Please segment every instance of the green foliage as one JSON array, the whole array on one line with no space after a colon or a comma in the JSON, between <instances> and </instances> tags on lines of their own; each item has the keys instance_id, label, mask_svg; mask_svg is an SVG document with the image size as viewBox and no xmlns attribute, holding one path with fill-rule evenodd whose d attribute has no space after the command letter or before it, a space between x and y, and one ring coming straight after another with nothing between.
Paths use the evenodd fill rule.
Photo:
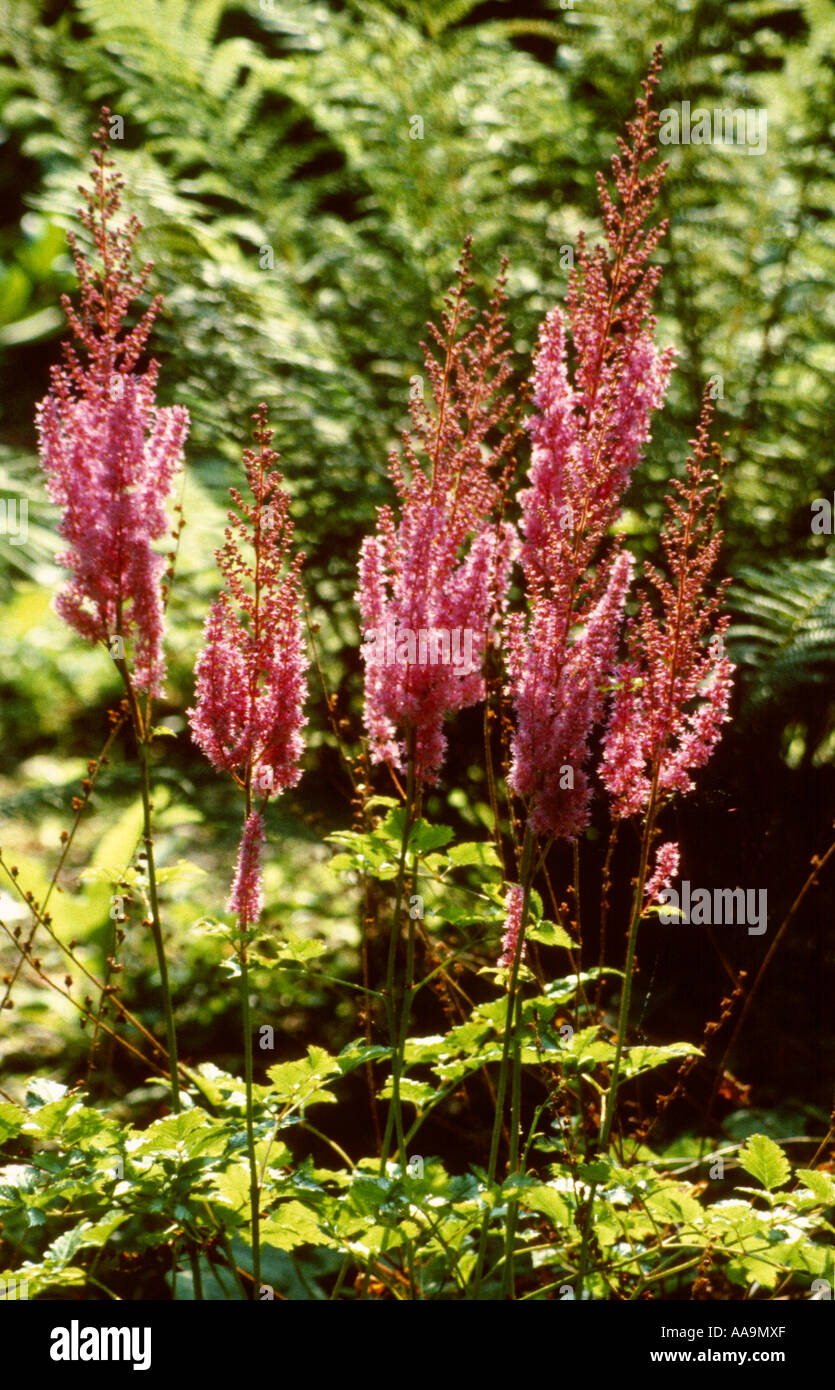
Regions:
<instances>
[{"instance_id":1,"label":"green foliage","mask_svg":"<svg viewBox=\"0 0 835 1390\"><path fill-rule=\"evenodd\" d=\"M515 1210L512 1253L516 1296L522 1299L687 1297L706 1259L723 1297L811 1297L813 1279L833 1279L835 1184L827 1170L792 1167L781 1144L760 1131L720 1145L721 1156L758 1184L729 1188L674 1175L684 1152L689 1170L713 1163L715 1150L706 1141L684 1142L676 1159L630 1140L596 1152L583 1134L589 1095L607 1098L616 1050L589 1001L601 971L577 971L524 991L512 1025L512 1045L524 1076L540 1096L524 1132L521 1170L494 1184L477 1165L458 1173L425 1149L422 1130L482 1075L497 1074L508 1024L503 972L485 970L501 987L498 995L471 1006L462 1021L435 1035L407 1037L398 1092L408 1115L408 1165L349 1156L328 1134L328 1119L344 1112L353 1077L375 1070L378 1102L392 1097L392 1049L355 1039L336 1054L311 1043L305 1056L273 1063L253 1089L254 1148L261 1178L262 1297L310 1300L363 1296L454 1300L468 1298L484 1231L489 1259L478 1297L502 1297L508 1206ZM137 1280L156 1280L154 1295L190 1300L236 1300L250 1295L249 1167L243 1121L247 1096L241 1077L205 1062L190 1074L182 1111L137 1122L132 1115L153 1105L154 1086L140 1087L119 1115L45 1076L31 1081L23 1103L0 1102L0 1207L6 1280L26 1281L30 1297L58 1297L72 1287L125 1298L138 1297ZM493 924L503 897L501 863L489 845L455 841L451 829L418 819L406 837L410 854L448 896L475 900L470 924ZM370 831L335 833L340 869L390 883L389 867L406 828L402 810L382 802L383 819ZM621 1082L698 1059L700 1048L674 1043L626 1045L621 1060ZM250 942L253 968L316 961L290 933L265 954L266 942ZM574 945L561 928L542 919L542 903L534 892L532 932L555 959ZM127 833L127 817L99 852L99 872L112 881L104 862ZM595 1252L589 1265L583 1251L583 1224L591 1215ZM310 1152L313 1139L327 1143L331 1164L324 1168ZM205 926L234 945L236 934L221 924ZM194 877L188 865L176 867L169 883ZM458 950L473 949L465 933Z\"/></svg>"},{"instance_id":2,"label":"green foliage","mask_svg":"<svg viewBox=\"0 0 835 1390\"><path fill-rule=\"evenodd\" d=\"M784 1185L790 1175L790 1166L778 1145L769 1137L757 1134L750 1137L739 1153L739 1163L746 1171L759 1180L769 1192Z\"/></svg>"},{"instance_id":3,"label":"green foliage","mask_svg":"<svg viewBox=\"0 0 835 1390\"><path fill-rule=\"evenodd\" d=\"M473 1266L475 1242L485 1209L501 1231L506 1201L518 1202L519 1217L514 1258L523 1299L573 1296L581 1234L575 1221L591 1182L596 1183L594 1228L599 1253L586 1297L634 1297L649 1289L654 1296L685 1297L696 1268L710 1249L715 1277L765 1298L779 1285L793 1297L809 1297L813 1278L833 1278L835 1185L827 1172L799 1168L788 1191L792 1170L781 1147L762 1134L737 1147L738 1167L756 1178L770 1202L766 1211L742 1195L710 1200L704 1183L678 1180L648 1151L624 1160L608 1154L577 1166L556 1157L490 1191L479 1172L455 1176L437 1158L425 1157L404 1172L394 1163L382 1175L369 1159L337 1168L319 1168L287 1147L288 1127L304 1127L303 1109L331 1094L367 1050L357 1043L336 1058L312 1047L306 1060L270 1068L270 1086L258 1087L257 1132L265 1178L262 1194L265 1287L273 1297L327 1299L343 1282L346 1265L358 1272L353 1288L368 1280L378 1296L407 1297L412 1286L422 1298L461 1299ZM165 1276L172 1297L220 1299L243 1297L241 1266L246 1267L248 1178L240 1121L242 1082L206 1067L213 1094L212 1113L194 1107L141 1128L118 1123L75 1093L48 1081L32 1085L24 1108L4 1102L0 1114L6 1160L0 1167L0 1202L5 1238L18 1253L1 1277L28 1281L29 1297L54 1297L73 1285L130 1297L136 1262L166 1249L173 1270ZM446 1060L447 1085L454 1074L447 1061L455 1053L478 1067L497 1054L478 1040L490 1011L481 1011L466 1029L412 1048L423 1062ZM590 1037L576 1036L567 1052L598 1071L607 1059ZM425 1082L403 1092L418 1111L413 1135L434 1101ZM656 1048L653 1066L683 1052ZM199 1292L187 1248L198 1251ZM483 1296L496 1296L497 1265Z\"/></svg>"},{"instance_id":4,"label":"green foliage","mask_svg":"<svg viewBox=\"0 0 835 1390\"><path fill-rule=\"evenodd\" d=\"M740 574L741 585L734 589L735 608L748 620L732 628L734 656L748 671L751 697L756 705L773 701L785 703L804 685L830 683L835 666L835 566L830 559L811 562L780 562L758 570L745 568Z\"/></svg>"}]
</instances>

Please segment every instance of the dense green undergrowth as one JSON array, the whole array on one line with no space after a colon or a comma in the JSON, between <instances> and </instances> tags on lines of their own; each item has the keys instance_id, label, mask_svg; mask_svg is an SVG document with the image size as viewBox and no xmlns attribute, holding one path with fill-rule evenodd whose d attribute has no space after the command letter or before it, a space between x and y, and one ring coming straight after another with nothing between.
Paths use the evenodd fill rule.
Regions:
<instances>
[{"instance_id":1,"label":"dense green undergrowth","mask_svg":"<svg viewBox=\"0 0 835 1390\"><path fill-rule=\"evenodd\" d=\"M765 1133L747 1132L757 1119L737 1111L738 1124L707 1138L686 1132L654 1149L652 1131L622 1134L606 1153L597 1150L595 1120L610 1077L614 1048L606 1021L597 1021L591 996L604 977L595 969L538 982L531 970L514 1039L530 1094L526 1099L521 1171L495 1186L477 1164L462 1171L426 1147L423 1128L436 1112L460 1110L461 1096L496 1072L504 1035L506 1000L496 989L446 1033L409 1037L400 1094L407 1109L408 1163L381 1163L374 1154L369 1100L345 1084L370 1067L379 1100L391 1097L390 1048L357 1039L335 1054L312 1044L304 1057L267 1066L255 1090L255 1123L261 1188L262 1299L395 1298L461 1299L470 1297L479 1236L487 1217L489 1240L480 1297L501 1298L509 1267L505 1235L508 1204L517 1210L511 1259L514 1296L524 1299L824 1298L835 1273L835 1181L828 1170L791 1164L786 1149ZM181 1115L158 1114L167 1089L150 1080L116 1102L93 1104L85 1089L43 1079L30 1082L20 1100L0 1102L2 1262L7 1287L26 1285L29 1297L238 1299L252 1296L243 1079L205 1061L190 1072ZM489 844L452 841L451 831L420 821L411 830L410 851L418 855L427 919L440 942L453 926L456 945L443 964L492 958L502 916L501 871ZM392 808L372 833L340 832L336 870L389 884L396 875L403 814ZM691 1043L628 1046L621 1075L627 1083L645 1074L682 1085L701 1052ZM253 970L313 970L328 948L322 939L290 933L252 945ZM572 939L535 904L528 935L548 962L567 959ZM329 1131L344 1106L362 1106L369 1151L352 1159ZM256 1058L273 1045L271 1025L256 1026ZM206 921L192 930L232 939L231 929ZM594 1204L591 1241L584 1253L583 1229L590 1199ZM483 965L480 974L500 985L507 972Z\"/></svg>"}]
</instances>

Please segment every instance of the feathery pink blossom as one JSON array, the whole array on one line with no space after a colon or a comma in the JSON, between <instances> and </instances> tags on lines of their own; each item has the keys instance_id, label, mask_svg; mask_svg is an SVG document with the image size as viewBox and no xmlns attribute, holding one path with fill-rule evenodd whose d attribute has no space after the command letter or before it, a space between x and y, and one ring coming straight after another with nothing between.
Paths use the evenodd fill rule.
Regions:
<instances>
[{"instance_id":1,"label":"feathery pink blossom","mask_svg":"<svg viewBox=\"0 0 835 1390\"><path fill-rule=\"evenodd\" d=\"M527 622L515 614L506 625L510 652L508 689L516 714L509 785L525 801L532 830L572 840L589 824L591 789L586 769L591 733L604 711L632 569L631 557L621 551L600 561L598 553L619 512L622 494L650 436L650 414L662 404L672 366L673 350L656 348L651 303L661 271L648 263L666 225L647 226L665 170L663 163L647 174L642 168L654 154L658 119L649 105L661 59L657 51L634 116L612 162L616 201L599 178L605 243L590 253L581 235L567 296L568 315L554 308L541 328L532 381L535 413L527 423L532 443L530 486L521 492L522 562L528 606ZM573 385L568 371L567 322L572 335Z\"/></svg>"},{"instance_id":2,"label":"feathery pink blossom","mask_svg":"<svg viewBox=\"0 0 835 1390\"><path fill-rule=\"evenodd\" d=\"M709 443L710 406L706 396L693 453L687 460L687 482L674 480L661 541L670 578L666 579L648 562L644 569L658 596L658 614L645 594L641 596L638 617L627 621L627 657L616 673L604 748L601 776L611 796L614 814L620 818L646 810L653 797L693 790L691 772L707 764L728 718L733 668L723 644L730 618L718 613L727 582L710 589L709 580L717 559L722 533L715 531L718 475L706 466L710 456L720 463L718 447Z\"/></svg>"},{"instance_id":3,"label":"feathery pink blossom","mask_svg":"<svg viewBox=\"0 0 835 1390\"><path fill-rule=\"evenodd\" d=\"M592 790L584 766L588 757L590 735L605 709L605 687L615 660L617 638L632 572L632 556L621 551L608 566L608 579L600 599L586 616L575 638L569 641L560 607L537 585L530 599L527 623L517 613L508 624L509 662L509 691L514 701L517 723L511 746L512 760L508 780L513 791L526 801L531 830L555 837L575 838L587 825Z\"/></svg>"},{"instance_id":4,"label":"feathery pink blossom","mask_svg":"<svg viewBox=\"0 0 835 1390\"><path fill-rule=\"evenodd\" d=\"M242 459L253 501L245 500L238 488L229 489L238 512L230 510L224 545L215 554L226 585L211 607L205 623L204 644L195 666L196 698L188 713L193 739L216 768L228 771L247 792L248 808L254 794L261 797L262 810L270 796L298 783L301 772L307 663L300 610L300 572L305 555L289 556L294 529L281 473L274 467L279 455L269 446L273 433L267 424L267 408L262 402L254 416L256 450L246 448ZM265 838L261 813L249 811L244 828L227 909L237 913L242 929L256 922L261 912L261 851Z\"/></svg>"},{"instance_id":5,"label":"feathery pink blossom","mask_svg":"<svg viewBox=\"0 0 835 1390\"><path fill-rule=\"evenodd\" d=\"M657 49L632 121L626 125L630 141L618 138L619 153L612 160L616 198L611 196L601 175L597 176L606 243L588 251L583 233L578 239L577 264L570 274L567 301L574 365L572 386L567 363L566 316L559 306L548 314L540 331L532 381L536 412L527 423L532 443L531 486L520 494L526 572L544 577L556 593L573 594L600 542L617 515L622 494L650 436L650 415L663 404L675 351L655 346L652 298L662 271L648 261L665 231L666 222L647 227L667 165L661 162L647 174L642 167L655 155L658 118L649 104L661 61Z\"/></svg>"},{"instance_id":6,"label":"feathery pink blossom","mask_svg":"<svg viewBox=\"0 0 835 1390\"><path fill-rule=\"evenodd\" d=\"M51 368L51 390L37 408L38 447L50 497L63 513L58 530L69 546L57 559L73 576L54 604L59 615L86 640L106 642L115 656L128 655L112 641L133 642L132 681L136 687L158 695L164 678L164 558L152 549L151 542L162 537L168 525L164 505L182 460L189 414L182 407L156 408L155 399L158 365L152 361L143 374L133 371L161 302L158 296L130 332L124 330L125 314L147 280L152 265L132 276L129 267L140 224L134 216L118 231L111 226L124 182L107 157L107 109L103 107L94 160L93 190L81 189L87 207L80 210L80 219L92 238L97 265L88 261L71 233L69 238L81 290L80 313L76 313L66 296L62 299L70 327L87 361L70 344L63 344L64 363Z\"/></svg>"},{"instance_id":7,"label":"feathery pink blossom","mask_svg":"<svg viewBox=\"0 0 835 1390\"><path fill-rule=\"evenodd\" d=\"M233 880L227 904L227 910L237 915L242 929L257 922L263 907L261 886L262 882L261 853L265 838L264 822L259 812L251 812L246 821L240 846Z\"/></svg>"},{"instance_id":8,"label":"feathery pink blossom","mask_svg":"<svg viewBox=\"0 0 835 1390\"><path fill-rule=\"evenodd\" d=\"M289 496L282 488L282 475L273 467L279 455L271 447L265 405L254 415L257 449L244 451L244 465L253 499L247 503L237 489L229 490L240 514L230 511L225 543L216 556L227 586L211 606L206 622L204 644L196 664L196 702L188 712L194 739L212 763L266 798L300 781L307 666L300 609L300 573L304 554L289 558L294 527L289 515ZM244 558L243 546L253 547L253 561Z\"/></svg>"},{"instance_id":9,"label":"feathery pink blossom","mask_svg":"<svg viewBox=\"0 0 835 1390\"><path fill-rule=\"evenodd\" d=\"M510 443L507 437L491 442L510 410L511 396L502 389L510 373L503 314L504 267L488 311L470 330L460 331L474 313L467 301L469 240L462 258L457 286L446 298L441 328L428 327L443 356L439 361L424 343L424 359L435 405L434 412L414 393L410 405L414 431L403 434L408 481L396 451L391 455L390 472L400 500L398 520L390 507L378 508L377 535L365 538L360 555L358 599L364 632L365 717L373 758L401 769L411 737L414 741L416 775L420 781L435 781L447 747L443 727L445 716L474 704L485 695L482 661L504 601L513 542L512 528L494 521L502 496L502 480L495 475ZM473 653L473 666L447 658L438 661L431 634L466 634ZM392 645L406 654L406 659L391 660ZM428 641L421 651L420 634Z\"/></svg>"},{"instance_id":10,"label":"feathery pink blossom","mask_svg":"<svg viewBox=\"0 0 835 1390\"><path fill-rule=\"evenodd\" d=\"M519 948L522 920L522 912L524 901L524 891L521 885L510 885L506 898L506 917L502 940L502 953L498 961L500 967L512 968Z\"/></svg>"}]
</instances>

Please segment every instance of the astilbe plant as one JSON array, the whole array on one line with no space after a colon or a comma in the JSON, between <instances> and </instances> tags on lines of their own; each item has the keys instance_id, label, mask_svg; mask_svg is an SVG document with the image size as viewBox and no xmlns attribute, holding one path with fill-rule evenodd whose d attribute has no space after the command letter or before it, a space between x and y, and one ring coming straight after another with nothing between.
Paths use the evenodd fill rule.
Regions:
<instances>
[{"instance_id":1,"label":"astilbe plant","mask_svg":"<svg viewBox=\"0 0 835 1390\"><path fill-rule=\"evenodd\" d=\"M36 409L40 457L51 499L62 511L58 530L68 546L57 558L72 576L54 603L58 614L85 639L106 644L123 680L141 766L145 849L149 884L150 920L161 978L174 1108L179 1108L177 1047L159 911L153 849L149 773L152 697L160 694L165 673L163 648L166 560L152 548L168 528L165 504L182 463L189 418L184 407L156 407L157 364L152 360L142 372L137 367L162 301L157 296L131 329L127 322L134 300L143 292L153 264L133 273L134 245L142 225L135 216L120 222L122 177L108 156L108 109L104 106L96 135L91 188L81 187L84 203L78 214L91 242L90 254L68 233L80 289L80 307L77 311L65 295L62 302L77 345L63 344L64 363L52 367L50 391Z\"/></svg>"},{"instance_id":2,"label":"astilbe plant","mask_svg":"<svg viewBox=\"0 0 835 1390\"><path fill-rule=\"evenodd\" d=\"M300 574L305 555L291 553L294 525L289 515L290 499L276 465L279 455L272 447L266 405L262 403L253 417L256 449L246 449L242 458L250 496L233 487L230 491L236 510L229 510L225 541L215 557L226 585L212 605L205 623L204 644L195 666L196 700L188 712L193 738L215 768L229 773L245 793L244 826L227 908L238 917L239 933L236 942L240 973L245 1055L254 1298L260 1289L259 1188L253 1117L253 1072L247 940L262 911L262 850L265 840L264 811L271 796L299 783L307 668L300 604Z\"/></svg>"},{"instance_id":3,"label":"astilbe plant","mask_svg":"<svg viewBox=\"0 0 835 1390\"><path fill-rule=\"evenodd\" d=\"M675 793L685 794L695 789L691 773L709 762L727 718L734 670L723 644L730 618L719 611L727 582L711 585L722 536L715 526L722 460L720 448L709 439L711 408L706 394L692 455L687 460L685 480L673 479L661 541L669 578L648 561L644 569L658 596L657 613L645 592L640 595L638 614L626 623L627 657L615 670L609 718L604 738L601 777L610 794L615 822L634 814L643 818L640 862L627 941L627 953L613 1074L600 1139L606 1143L613 1119L621 1055L627 1027L639 921L678 871L679 846L671 841L658 846L652 875L648 882L650 854L662 805Z\"/></svg>"},{"instance_id":4,"label":"astilbe plant","mask_svg":"<svg viewBox=\"0 0 835 1390\"><path fill-rule=\"evenodd\" d=\"M406 802L394 914L389 944L385 999L394 1056L393 1090L381 1160L384 1166L394 1128L403 1162L405 1153L399 1086L414 980L414 921L409 917L406 963L397 1023L395 968L409 831L420 807L423 787L436 781L446 750L444 719L484 699L484 659L503 609L514 542L512 528L501 520L514 399L507 385L511 370L503 309L506 267L503 263L488 310L471 325L475 312L469 301L470 239L466 241L455 286L448 292L440 326L428 324L434 346L423 343L424 366L431 388L432 407L414 390L410 402L412 429L403 435L403 459L393 450L389 470L399 499L398 516L388 507L379 508L376 535L365 538L360 554L358 601L364 628L364 716L373 759L407 771Z\"/></svg>"},{"instance_id":5,"label":"astilbe plant","mask_svg":"<svg viewBox=\"0 0 835 1390\"><path fill-rule=\"evenodd\" d=\"M507 693L515 717L510 743L509 789L523 804L524 835L519 858L520 897L512 898L514 952L508 985L508 1010L488 1173L491 1183L495 1175L508 1074L510 1043L537 844L561 839L574 843L589 824L593 788L587 767L593 731L600 723L616 665L620 630L634 566L620 539L608 540L619 516L622 495L650 437L651 414L662 405L673 363L673 350L656 346L652 301L661 270L649 262L666 227L650 223L666 166L644 167L655 158L658 119L650 102L661 64L657 50L632 119L612 161L614 192L598 177L604 241L591 252L581 234L567 292L567 316L558 306L547 315L540 332L531 385L535 411L527 423L532 445L528 486L520 492L521 562L527 611L511 613L505 623L508 669ZM515 1081L511 1125L511 1168L518 1162L518 1085ZM486 1218L475 1278L478 1289L486 1237ZM508 1216L507 1288L514 1210Z\"/></svg>"}]
</instances>

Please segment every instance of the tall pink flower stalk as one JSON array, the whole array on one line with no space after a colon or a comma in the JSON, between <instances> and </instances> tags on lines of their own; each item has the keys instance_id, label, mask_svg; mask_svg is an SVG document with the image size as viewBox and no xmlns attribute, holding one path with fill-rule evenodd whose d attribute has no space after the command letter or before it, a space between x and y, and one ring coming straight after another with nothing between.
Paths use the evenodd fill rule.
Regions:
<instances>
[{"instance_id":1,"label":"tall pink flower stalk","mask_svg":"<svg viewBox=\"0 0 835 1390\"><path fill-rule=\"evenodd\" d=\"M647 811L652 801L693 790L692 772L708 763L728 718L733 668L723 644L730 617L719 612L727 581L710 590L710 577L718 557L722 533L715 530L718 475L709 465L710 458L717 465L718 448L709 441L710 407L706 399L692 455L687 459L687 480L673 480L662 542L669 578L665 578L648 561L644 569L658 596L657 613L646 594L641 595L638 615L626 623L627 656L616 671L601 772L617 819Z\"/></svg>"},{"instance_id":2,"label":"tall pink flower stalk","mask_svg":"<svg viewBox=\"0 0 835 1390\"><path fill-rule=\"evenodd\" d=\"M165 559L151 547L167 530L165 503L182 460L189 419L184 407L156 407L157 363L152 361L142 373L136 367L162 300L157 297L130 331L124 325L131 304L143 289L152 267L149 263L136 275L129 268L140 224L136 216L115 227L124 181L108 157L107 109L103 107L94 156L92 189L81 189L85 205L78 214L93 243L94 261L90 262L71 232L69 236L81 293L78 313L65 296L62 303L79 349L64 343L64 364L52 367L50 391L36 409L40 454L50 496L63 513L59 530L68 547L57 557L72 577L55 602L57 613L85 639L104 642L116 659L127 661L134 689L160 694L165 671L163 651Z\"/></svg>"},{"instance_id":3,"label":"tall pink flower stalk","mask_svg":"<svg viewBox=\"0 0 835 1390\"><path fill-rule=\"evenodd\" d=\"M409 405L414 429L404 434L405 469L396 451L390 459L390 474L399 498L399 519L388 505L379 509L377 533L363 542L359 567L359 602L365 638L365 720L374 759L402 769L410 739L414 745L417 782L435 781L445 753L444 718L484 698L483 659L505 591L512 547L512 530L496 520L503 492L502 465L510 441L499 433L513 402L505 388L510 369L503 315L504 268L488 311L468 330L465 326L475 313L467 301L469 240L462 257L457 285L446 297L441 329L428 325L441 359L423 344L425 368L431 388L434 410L414 391ZM445 648L436 643L439 634L447 634Z\"/></svg>"},{"instance_id":4,"label":"tall pink flower stalk","mask_svg":"<svg viewBox=\"0 0 835 1390\"><path fill-rule=\"evenodd\" d=\"M265 403L253 415L255 449L247 448L242 456L250 495L246 500L238 488L229 489L237 510L229 510L224 544L216 554L225 585L206 617L204 645L196 662L196 700L188 712L193 738L216 769L228 772L245 793L244 826L227 906L238 918L237 954L239 965L244 1044L247 1142L250 1179L250 1225L253 1255L253 1300L260 1298L260 1186L255 1137L252 1033L249 990L247 933L257 922L262 912L262 853L265 837L263 813L270 796L297 784L301 777L307 662L303 637L300 575L304 554L291 554L294 526L289 514L290 499L276 465L279 455L272 447Z\"/></svg>"},{"instance_id":5,"label":"tall pink flower stalk","mask_svg":"<svg viewBox=\"0 0 835 1390\"><path fill-rule=\"evenodd\" d=\"M85 639L106 644L124 682L140 768L150 925L158 963L174 1111L180 1108L177 1044L160 915L153 844L149 760L152 697L161 693L166 669L163 650L166 560L152 548L167 529L165 503L182 460L189 419L183 407L158 408L154 400L159 366L152 360L143 373L137 366L162 301L158 296L131 329L125 324L132 304L145 288L152 264L135 273L131 269L134 247L141 225L134 215L118 226L123 179L108 156L108 109L104 106L95 139L91 189L81 188L84 204L78 214L93 246L90 259L71 232L68 237L80 287L80 306L77 312L65 295L61 301L77 345L63 344L64 363L52 367L50 391L37 407L38 446L50 496L63 513L58 529L68 548L57 557L72 576L54 603L58 614ZM136 692L147 694L143 713Z\"/></svg>"},{"instance_id":6,"label":"tall pink flower stalk","mask_svg":"<svg viewBox=\"0 0 835 1390\"><path fill-rule=\"evenodd\" d=\"M708 762L727 719L733 669L723 645L729 618L719 612L727 584L710 585L721 541L716 522L721 451L709 439L711 408L706 393L685 481L673 480L662 540L668 578L648 562L644 568L659 600L654 607L645 593L640 596L638 616L627 621L627 658L616 671L601 771L616 821L634 813L643 816L640 861L629 929L615 1053L601 1125L600 1147L608 1145L619 1086L622 1054L628 1025L639 923L645 912L678 870L679 849L673 841L658 847L651 877L649 863L659 811L673 793L686 793L693 788L691 772Z\"/></svg>"},{"instance_id":7,"label":"tall pink flower stalk","mask_svg":"<svg viewBox=\"0 0 835 1390\"><path fill-rule=\"evenodd\" d=\"M262 810L271 796L297 784L301 776L307 662L300 605L300 575L304 554L290 555L294 529L289 513L290 498L275 467L279 454L269 446L273 432L268 427L266 406L262 404L254 417L256 450L246 449L243 460L252 500L246 500L236 487L230 490L238 512L230 511L225 543L216 556L226 586L211 606L205 625L205 641L196 663L196 701L188 713L194 740L217 769L227 771L246 792L246 822L229 904L244 926L253 924L261 913L260 853L263 842ZM252 811L254 798L260 798L260 811Z\"/></svg>"},{"instance_id":8,"label":"tall pink flower stalk","mask_svg":"<svg viewBox=\"0 0 835 1390\"><path fill-rule=\"evenodd\" d=\"M601 175L598 180L605 241L591 253L581 235L567 294L568 316L556 307L545 319L540 334L532 381L535 412L528 424L532 445L530 486L520 493L523 571L528 601L527 620L515 615L508 621L509 691L515 707L516 727L511 746L510 786L525 802L533 832L574 840L589 822L591 790L586 768L591 732L602 716L632 570L631 557L621 552L598 559L607 533L618 518L622 494L650 436L650 416L663 402L673 361L673 350L656 347L651 303L661 271L648 263L666 225L648 226L665 168L661 163L648 173L642 167L654 156L657 119L649 104L661 60L657 52L628 130L612 163L616 196L611 196ZM571 328L573 379L568 366L567 325Z\"/></svg>"}]
</instances>

